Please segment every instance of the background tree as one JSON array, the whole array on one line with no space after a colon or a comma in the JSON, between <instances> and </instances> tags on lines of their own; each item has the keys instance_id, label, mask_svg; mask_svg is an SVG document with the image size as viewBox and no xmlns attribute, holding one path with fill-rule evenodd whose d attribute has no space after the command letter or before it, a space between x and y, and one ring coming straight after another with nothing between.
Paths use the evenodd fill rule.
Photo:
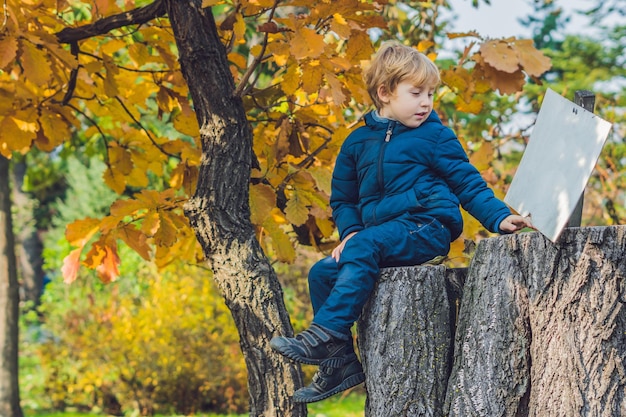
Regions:
<instances>
[{"instance_id":1,"label":"background tree","mask_svg":"<svg viewBox=\"0 0 626 417\"><path fill-rule=\"evenodd\" d=\"M20 402L18 379L18 306L19 300L15 251L15 242L13 234L9 178L10 176L9 161L6 157L0 156L0 277L0 326L0 414L9 417L22 417Z\"/></svg>"}]
</instances>

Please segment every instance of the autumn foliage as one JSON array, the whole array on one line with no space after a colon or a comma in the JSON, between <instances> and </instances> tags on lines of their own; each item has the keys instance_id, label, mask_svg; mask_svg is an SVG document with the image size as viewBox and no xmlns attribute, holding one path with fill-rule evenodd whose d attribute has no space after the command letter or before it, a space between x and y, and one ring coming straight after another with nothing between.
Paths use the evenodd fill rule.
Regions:
<instances>
[{"instance_id":1,"label":"autumn foliage","mask_svg":"<svg viewBox=\"0 0 626 417\"><path fill-rule=\"evenodd\" d=\"M75 248L64 262L63 274L68 283L75 279L80 265L95 269L104 283L116 279L120 262L117 245L122 241L144 257L164 266L176 258L196 262L203 257L182 207L195 188L202 152L199 146L199 128L179 65L175 43L160 1L113 1L7 0L0 38L0 152L7 157L36 147L47 152L84 146L100 153L107 166L103 179L120 197L105 218L80 220L67 227L67 239ZM312 244L323 250L334 244L334 227L328 202L333 161L342 141L371 105L360 75L381 39L373 40L370 30L385 32L396 1L250 0L229 1L203 0L203 7L210 7L216 17L238 95L243 98L254 135L253 149L257 161L250 180L251 220L267 253L282 261L293 261L296 243ZM550 67L550 61L526 39L482 39L475 32L447 35L471 40L457 63L443 71L440 97L453 97L457 111L478 114L482 108L481 94L494 91L505 94L518 93L529 78L536 79ZM436 59L438 48L433 34L424 33L424 39L412 45ZM433 17L439 3L421 2L412 6ZM152 177L166 180L155 188ZM484 157L491 160L486 146Z\"/></svg>"}]
</instances>

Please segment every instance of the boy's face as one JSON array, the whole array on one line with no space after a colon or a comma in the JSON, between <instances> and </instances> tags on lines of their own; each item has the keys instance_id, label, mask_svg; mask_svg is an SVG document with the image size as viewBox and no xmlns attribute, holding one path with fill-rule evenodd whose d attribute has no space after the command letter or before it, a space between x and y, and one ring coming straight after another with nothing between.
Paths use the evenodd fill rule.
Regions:
<instances>
[{"instance_id":1,"label":"boy's face","mask_svg":"<svg viewBox=\"0 0 626 417\"><path fill-rule=\"evenodd\" d=\"M402 81L397 86L394 92L388 93L385 88L381 86L378 90L379 97L384 106L378 111L381 116L398 121L408 127L415 128L421 125L429 116L433 108L433 97L435 86L426 85L416 86L412 83L408 81Z\"/></svg>"}]
</instances>

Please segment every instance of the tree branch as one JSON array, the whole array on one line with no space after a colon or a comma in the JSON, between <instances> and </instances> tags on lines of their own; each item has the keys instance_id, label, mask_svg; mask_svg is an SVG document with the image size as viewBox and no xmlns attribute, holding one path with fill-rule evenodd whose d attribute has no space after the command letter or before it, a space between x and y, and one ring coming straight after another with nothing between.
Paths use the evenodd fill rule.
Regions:
<instances>
[{"instance_id":1,"label":"tree branch","mask_svg":"<svg viewBox=\"0 0 626 417\"><path fill-rule=\"evenodd\" d=\"M154 2L146 6L123 13L106 17L91 24L78 27L65 28L56 34L57 38L60 43L71 43L107 33L113 30L130 25L147 23L146 22L166 14L164 0L155 0Z\"/></svg>"}]
</instances>

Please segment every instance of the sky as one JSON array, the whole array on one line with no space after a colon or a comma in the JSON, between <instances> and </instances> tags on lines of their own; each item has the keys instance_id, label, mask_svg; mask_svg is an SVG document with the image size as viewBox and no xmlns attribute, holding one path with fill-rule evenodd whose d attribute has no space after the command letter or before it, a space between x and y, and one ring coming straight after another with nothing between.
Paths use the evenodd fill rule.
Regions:
<instances>
[{"instance_id":1,"label":"sky","mask_svg":"<svg viewBox=\"0 0 626 417\"><path fill-rule=\"evenodd\" d=\"M521 37L530 37L530 31L518 22L518 18L524 18L532 12L532 0L491 0L491 5L486 5L481 1L478 9L474 8L471 0L449 0L456 18L452 27L454 32L464 32L475 30L485 37L493 38L514 36ZM556 0L556 4L563 8L566 15L571 16L572 20L567 29L572 32L585 26L585 17L575 15L575 10L588 9L598 0Z\"/></svg>"}]
</instances>

